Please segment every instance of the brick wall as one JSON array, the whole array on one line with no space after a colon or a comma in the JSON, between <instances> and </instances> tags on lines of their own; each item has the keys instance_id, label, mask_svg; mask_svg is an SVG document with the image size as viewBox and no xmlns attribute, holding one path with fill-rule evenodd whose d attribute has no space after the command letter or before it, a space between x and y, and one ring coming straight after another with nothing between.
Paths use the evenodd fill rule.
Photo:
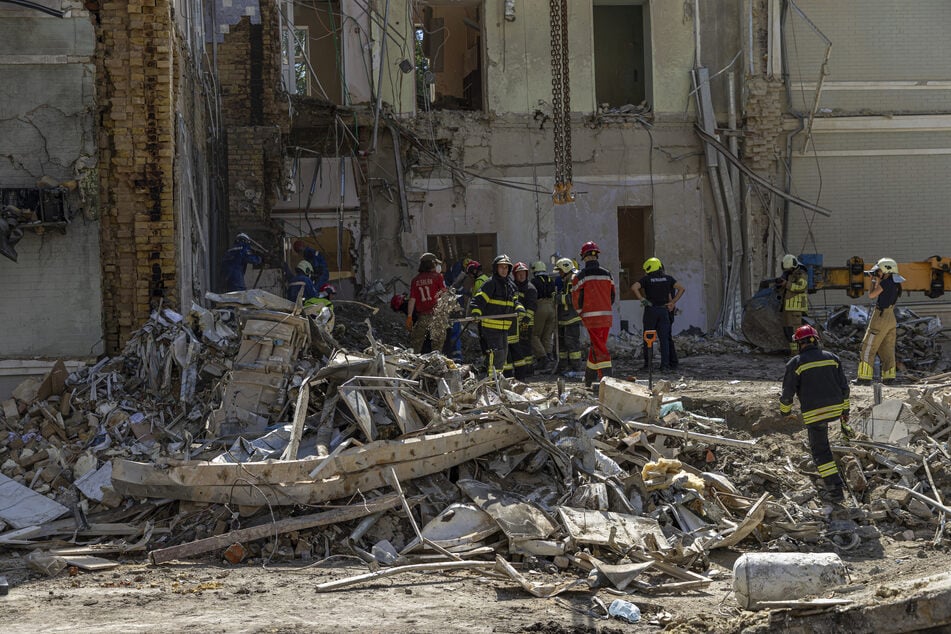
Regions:
<instances>
[{"instance_id":1,"label":"brick wall","mask_svg":"<svg viewBox=\"0 0 951 634\"><path fill-rule=\"evenodd\" d=\"M100 236L102 256L104 335L107 352L119 350L131 333L147 319L151 310L161 302L175 306L177 295L176 246L173 202L174 112L173 56L174 46L170 0L120 0L100 3L97 96L100 106L100 194L102 210Z\"/></svg>"}]
</instances>

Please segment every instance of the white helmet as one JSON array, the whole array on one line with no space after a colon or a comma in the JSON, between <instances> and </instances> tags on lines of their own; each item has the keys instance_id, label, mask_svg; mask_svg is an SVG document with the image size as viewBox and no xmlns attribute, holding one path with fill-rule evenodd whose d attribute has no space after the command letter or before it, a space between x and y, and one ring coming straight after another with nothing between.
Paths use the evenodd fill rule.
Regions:
<instances>
[{"instance_id":1,"label":"white helmet","mask_svg":"<svg viewBox=\"0 0 951 634\"><path fill-rule=\"evenodd\" d=\"M888 274L898 274L898 266L894 259L888 258L881 258L869 272L875 272L880 270Z\"/></svg>"},{"instance_id":2,"label":"white helmet","mask_svg":"<svg viewBox=\"0 0 951 634\"><path fill-rule=\"evenodd\" d=\"M563 273L568 274L574 270L574 266L572 260L568 258L561 258L555 262L555 267Z\"/></svg>"},{"instance_id":3,"label":"white helmet","mask_svg":"<svg viewBox=\"0 0 951 634\"><path fill-rule=\"evenodd\" d=\"M790 254L785 254L782 259L782 269L786 271L794 269L800 266L800 262L794 255Z\"/></svg>"},{"instance_id":4,"label":"white helmet","mask_svg":"<svg viewBox=\"0 0 951 634\"><path fill-rule=\"evenodd\" d=\"M297 264L295 268L302 273L308 277L312 275L314 270L312 264L306 260L301 259Z\"/></svg>"}]
</instances>

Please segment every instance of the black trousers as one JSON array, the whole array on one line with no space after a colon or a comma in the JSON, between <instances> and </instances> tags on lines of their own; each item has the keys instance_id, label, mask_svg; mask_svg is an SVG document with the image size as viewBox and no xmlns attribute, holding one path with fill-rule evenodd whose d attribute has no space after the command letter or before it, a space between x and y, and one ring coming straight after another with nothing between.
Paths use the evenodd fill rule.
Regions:
<instances>
[{"instance_id":1,"label":"black trousers","mask_svg":"<svg viewBox=\"0 0 951 634\"><path fill-rule=\"evenodd\" d=\"M830 445L828 433L828 425L830 421L824 421L807 425L808 437L810 447L817 470L827 490L831 491L843 489L844 484L836 465Z\"/></svg>"}]
</instances>

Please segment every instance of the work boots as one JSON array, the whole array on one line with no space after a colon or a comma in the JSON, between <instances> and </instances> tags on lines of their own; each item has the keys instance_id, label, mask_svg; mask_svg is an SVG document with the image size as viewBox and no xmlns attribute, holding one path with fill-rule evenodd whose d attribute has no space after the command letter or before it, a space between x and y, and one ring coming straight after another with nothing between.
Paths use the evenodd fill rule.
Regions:
<instances>
[{"instance_id":1,"label":"work boots","mask_svg":"<svg viewBox=\"0 0 951 634\"><path fill-rule=\"evenodd\" d=\"M586 368L584 378L584 383L587 388L590 388L594 382L598 381L598 373L596 369Z\"/></svg>"}]
</instances>

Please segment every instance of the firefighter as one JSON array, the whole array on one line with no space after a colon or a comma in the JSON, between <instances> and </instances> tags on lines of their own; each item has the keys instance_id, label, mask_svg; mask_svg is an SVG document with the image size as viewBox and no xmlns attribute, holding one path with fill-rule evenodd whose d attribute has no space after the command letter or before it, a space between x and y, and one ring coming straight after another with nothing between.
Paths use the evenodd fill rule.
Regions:
<instances>
[{"instance_id":1,"label":"firefighter","mask_svg":"<svg viewBox=\"0 0 951 634\"><path fill-rule=\"evenodd\" d=\"M518 292L509 274L512 267L512 261L507 255L501 254L493 260L492 269L493 275L475 291L471 303L470 315L482 317L480 327L486 358L488 376L494 378L502 372L507 358L509 331L515 320L511 317L497 318L493 316L525 312L518 300Z\"/></svg>"},{"instance_id":2,"label":"firefighter","mask_svg":"<svg viewBox=\"0 0 951 634\"><path fill-rule=\"evenodd\" d=\"M439 269L441 264L436 255L428 252L422 254L419 260L418 273L411 282L409 299L405 324L407 329L411 331L410 342L414 352L421 354L428 334L431 342L432 350L441 352L446 334L445 329L439 328L431 330L434 317L433 313L440 294L446 289L444 279Z\"/></svg>"},{"instance_id":3,"label":"firefighter","mask_svg":"<svg viewBox=\"0 0 951 634\"><path fill-rule=\"evenodd\" d=\"M897 262L890 258L882 258L866 273L872 276L869 298L876 300L862 343L859 359L857 384L869 385L873 376L873 368L876 355L881 359L881 377L884 384L893 384L896 377L895 343L896 335L896 322L894 307L902 291L901 283L905 279L899 275Z\"/></svg>"},{"instance_id":4,"label":"firefighter","mask_svg":"<svg viewBox=\"0 0 951 634\"><path fill-rule=\"evenodd\" d=\"M583 244L580 250L580 256L585 266L576 276L576 280L572 287L572 301L588 333L590 341L585 374L585 384L589 387L603 377L612 375L612 361L607 345L608 336L613 322L613 305L617 296L612 274L600 264L598 258L600 250L596 242L590 241Z\"/></svg>"},{"instance_id":5,"label":"firefighter","mask_svg":"<svg viewBox=\"0 0 951 634\"><path fill-rule=\"evenodd\" d=\"M671 326L671 317L676 310L676 304L685 292L685 288L663 270L663 265L660 259L653 257L644 262L643 267L646 275L632 285L631 290L644 307L643 320L643 331L656 330L661 352L661 364L660 371L664 372L676 369L676 356L671 354L672 343ZM644 347L644 370L648 369L649 362L645 342Z\"/></svg>"},{"instance_id":6,"label":"firefighter","mask_svg":"<svg viewBox=\"0 0 951 634\"><path fill-rule=\"evenodd\" d=\"M316 298L318 294L318 292L312 281L313 267L307 260L302 259L296 264L294 275L289 278L288 285L287 298L291 301L296 302L300 296L304 302ZM289 271L285 263L285 273Z\"/></svg>"},{"instance_id":7,"label":"firefighter","mask_svg":"<svg viewBox=\"0 0 951 634\"><path fill-rule=\"evenodd\" d=\"M807 428L809 444L817 470L824 485L824 491L820 491L820 496L833 503L844 500L843 483L831 451L828 434L828 424L836 419L840 420L840 431L847 439L855 436L849 424L849 387L839 358L834 354L821 349L818 331L810 325L799 326L793 336L793 341L797 344L798 354L787 361L780 400L780 412L784 415L790 415L794 396L798 396L803 421Z\"/></svg>"},{"instance_id":8,"label":"firefighter","mask_svg":"<svg viewBox=\"0 0 951 634\"><path fill-rule=\"evenodd\" d=\"M789 344L789 356L795 356L798 352L797 344L792 339L795 330L803 324L803 317L808 311L808 298L807 294L808 280L808 275L806 270L794 255L786 254L782 260L783 274L776 280L775 287L781 291L781 304L780 309L783 314L783 329L785 337Z\"/></svg>"},{"instance_id":9,"label":"firefighter","mask_svg":"<svg viewBox=\"0 0 951 634\"><path fill-rule=\"evenodd\" d=\"M532 284L536 289L538 297L537 307L535 311L532 340L533 355L537 363L546 360L557 363L557 359L552 356L552 339L556 326L556 319L554 299L556 292L555 284L548 274L546 265L541 261L536 261L532 266L533 277Z\"/></svg>"},{"instance_id":10,"label":"firefighter","mask_svg":"<svg viewBox=\"0 0 951 634\"><path fill-rule=\"evenodd\" d=\"M567 258L560 258L555 262L555 267L558 272L561 286L555 297L558 332L558 357L555 373L578 371L582 356L581 349L581 319L574 307L571 298L571 289L577 272L571 259Z\"/></svg>"},{"instance_id":11,"label":"firefighter","mask_svg":"<svg viewBox=\"0 0 951 634\"><path fill-rule=\"evenodd\" d=\"M222 264L224 271L226 292L241 291L246 290L245 277L245 271L248 264L255 265L262 265L262 258L253 252L251 245L251 239L246 233L239 233L236 237L232 247L226 253Z\"/></svg>"},{"instance_id":12,"label":"firefighter","mask_svg":"<svg viewBox=\"0 0 951 634\"><path fill-rule=\"evenodd\" d=\"M513 275L519 301L525 309L525 314L517 321L517 338L515 343L510 344L509 353L513 366L514 377L520 381L527 381L532 374L534 360L532 348L532 343L534 322L538 301L538 293L532 282L528 280L529 268L525 262L516 262L513 268Z\"/></svg>"},{"instance_id":13,"label":"firefighter","mask_svg":"<svg viewBox=\"0 0 951 634\"><path fill-rule=\"evenodd\" d=\"M335 317L333 299L337 292L335 287L329 283L324 283L318 290L317 296L304 302L304 306L318 306L320 312L316 316L316 320L319 325L324 328L326 332L333 334L335 326Z\"/></svg>"}]
</instances>

